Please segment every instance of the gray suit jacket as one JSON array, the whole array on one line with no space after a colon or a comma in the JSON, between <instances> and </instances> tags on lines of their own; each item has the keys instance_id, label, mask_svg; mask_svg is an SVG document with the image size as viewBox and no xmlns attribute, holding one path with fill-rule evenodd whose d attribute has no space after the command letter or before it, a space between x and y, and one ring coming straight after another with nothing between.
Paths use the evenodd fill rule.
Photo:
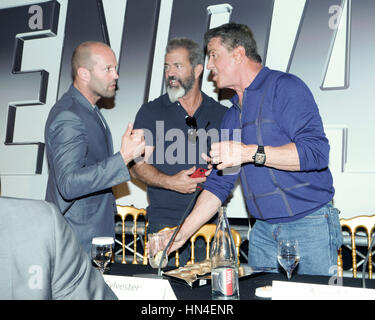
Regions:
<instances>
[{"instance_id":1,"label":"gray suit jacket","mask_svg":"<svg viewBox=\"0 0 375 320\"><path fill-rule=\"evenodd\" d=\"M104 118L101 120L88 100L72 85L50 111L45 128L45 135L46 151L49 167L49 175L46 193L46 200L55 204L61 212L65 211L74 200L76 200L66 213L65 218L72 228L86 252L90 254L91 242L92 238L96 236L114 236L114 214L116 210L115 200L111 187L131 179L128 170L119 152L113 155L112 137Z\"/></svg>"},{"instance_id":2,"label":"gray suit jacket","mask_svg":"<svg viewBox=\"0 0 375 320\"><path fill-rule=\"evenodd\" d=\"M104 281L99 271L92 267L91 262L77 240L71 229L53 204L43 201L0 197L0 300L7 299L117 299L114 294Z\"/></svg>"}]
</instances>

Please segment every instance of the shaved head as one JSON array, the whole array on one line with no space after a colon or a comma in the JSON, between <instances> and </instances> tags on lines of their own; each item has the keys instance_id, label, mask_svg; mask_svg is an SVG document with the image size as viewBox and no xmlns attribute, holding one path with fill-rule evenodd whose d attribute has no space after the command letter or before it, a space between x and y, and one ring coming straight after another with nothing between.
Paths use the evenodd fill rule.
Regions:
<instances>
[{"instance_id":1,"label":"shaved head","mask_svg":"<svg viewBox=\"0 0 375 320\"><path fill-rule=\"evenodd\" d=\"M112 49L102 42L88 41L82 43L78 46L76 48L73 53L71 62L72 68L72 75L74 80L76 76L78 68L82 67L91 70L93 66L94 66L96 62L93 58L93 54L99 49Z\"/></svg>"},{"instance_id":2,"label":"shaved head","mask_svg":"<svg viewBox=\"0 0 375 320\"><path fill-rule=\"evenodd\" d=\"M73 84L87 99L91 104L95 104L101 97L110 98L115 96L117 80L118 79L117 66L117 60L114 52L109 46L101 42L88 41L81 44L75 49L72 58L72 68Z\"/></svg>"}]
</instances>

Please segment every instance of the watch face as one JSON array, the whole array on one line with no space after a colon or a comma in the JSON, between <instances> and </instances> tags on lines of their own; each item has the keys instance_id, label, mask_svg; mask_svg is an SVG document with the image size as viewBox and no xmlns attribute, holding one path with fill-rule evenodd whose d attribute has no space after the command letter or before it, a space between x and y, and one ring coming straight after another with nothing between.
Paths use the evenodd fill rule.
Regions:
<instances>
[{"instance_id":1,"label":"watch face","mask_svg":"<svg viewBox=\"0 0 375 320\"><path fill-rule=\"evenodd\" d=\"M259 164L263 165L264 164L266 159L266 155L265 154L257 153L255 154L255 158L254 160L255 164Z\"/></svg>"}]
</instances>

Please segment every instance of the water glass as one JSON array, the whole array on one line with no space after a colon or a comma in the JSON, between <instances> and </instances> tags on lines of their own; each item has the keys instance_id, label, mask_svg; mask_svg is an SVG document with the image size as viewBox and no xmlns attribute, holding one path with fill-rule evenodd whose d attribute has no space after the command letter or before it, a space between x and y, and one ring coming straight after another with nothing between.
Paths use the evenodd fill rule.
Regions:
<instances>
[{"instance_id":1,"label":"water glass","mask_svg":"<svg viewBox=\"0 0 375 320\"><path fill-rule=\"evenodd\" d=\"M148 250L149 262L152 268L159 268L160 263L162 256L163 251L165 247L164 245L164 241L167 235L162 232L158 233L156 233L148 234ZM166 267L168 263L168 258L166 253L165 256L161 265L162 268Z\"/></svg>"},{"instance_id":2,"label":"water glass","mask_svg":"<svg viewBox=\"0 0 375 320\"><path fill-rule=\"evenodd\" d=\"M106 268L110 261L111 261L113 250L114 239L111 237L96 237L92 239L92 250L91 252L93 261L97 266L99 270L102 274L106 271Z\"/></svg>"},{"instance_id":3,"label":"water glass","mask_svg":"<svg viewBox=\"0 0 375 320\"><path fill-rule=\"evenodd\" d=\"M295 268L298 264L300 259L299 249L297 240L292 240L286 239L284 240L278 240L278 256L277 256L279 264L283 267L287 274L288 280L290 280L292 275L292 273Z\"/></svg>"}]
</instances>

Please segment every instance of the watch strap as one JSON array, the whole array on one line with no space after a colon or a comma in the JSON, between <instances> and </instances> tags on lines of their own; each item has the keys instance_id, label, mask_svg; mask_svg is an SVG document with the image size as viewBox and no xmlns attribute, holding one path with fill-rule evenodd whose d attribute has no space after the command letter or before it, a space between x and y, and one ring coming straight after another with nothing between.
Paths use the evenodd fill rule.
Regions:
<instances>
[{"instance_id":1,"label":"watch strap","mask_svg":"<svg viewBox=\"0 0 375 320\"><path fill-rule=\"evenodd\" d=\"M256 153L265 153L264 150L264 146L258 145L258 147Z\"/></svg>"}]
</instances>

